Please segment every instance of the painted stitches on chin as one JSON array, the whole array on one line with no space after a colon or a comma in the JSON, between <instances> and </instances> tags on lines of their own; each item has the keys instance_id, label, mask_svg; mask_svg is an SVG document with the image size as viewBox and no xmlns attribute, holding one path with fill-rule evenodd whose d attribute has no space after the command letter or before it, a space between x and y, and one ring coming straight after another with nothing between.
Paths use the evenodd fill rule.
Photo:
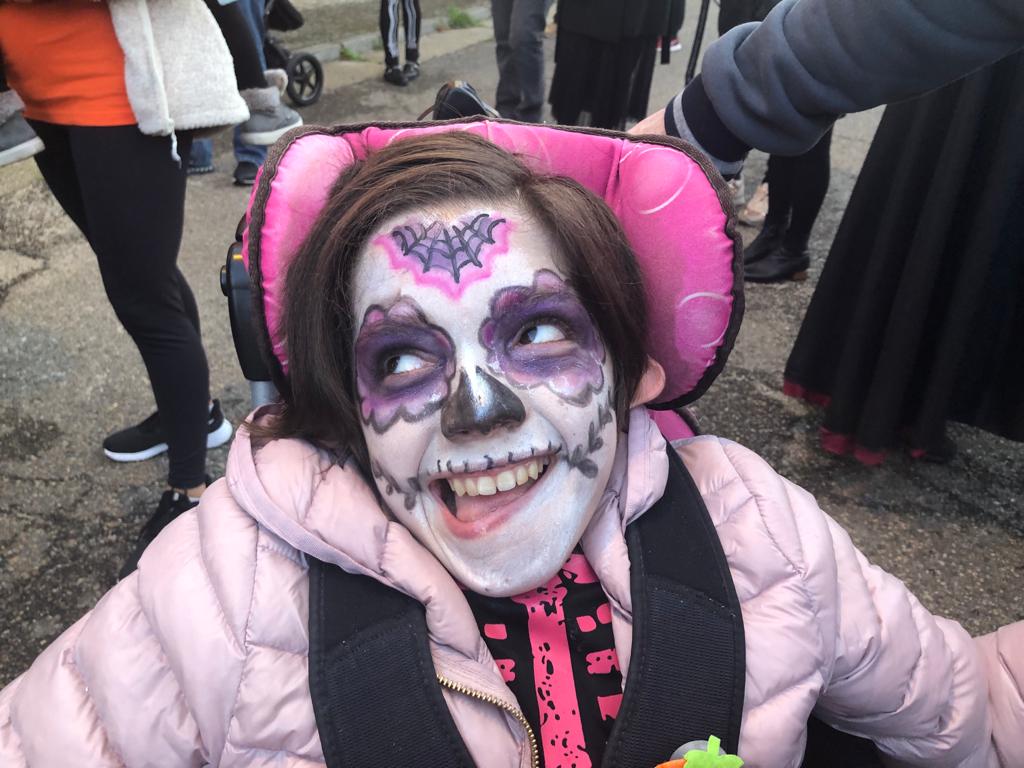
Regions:
<instances>
[{"instance_id":1,"label":"painted stitches on chin","mask_svg":"<svg viewBox=\"0 0 1024 768\"><path fill-rule=\"evenodd\" d=\"M553 271L543 269L536 272L531 286L511 286L500 290L491 298L489 316L481 326L478 338L487 351L487 364L494 371L501 374L515 387L525 389L544 386L568 402L582 406L589 403L593 395L601 391L604 385L605 350L597 328L571 286Z\"/></svg>"},{"instance_id":2,"label":"painted stitches on chin","mask_svg":"<svg viewBox=\"0 0 1024 768\"><path fill-rule=\"evenodd\" d=\"M588 430L588 436L586 445L581 444L574 447L571 452L567 453L566 460L570 467L579 471L586 477L592 479L598 475L598 466L590 457L604 446L604 440L601 436L605 426L613 422L613 404L610 394L605 404L598 404L596 419L590 423Z\"/></svg>"},{"instance_id":3,"label":"painted stitches on chin","mask_svg":"<svg viewBox=\"0 0 1024 768\"><path fill-rule=\"evenodd\" d=\"M492 213L478 213L453 224L437 220L428 223L413 221L394 228L389 234L376 237L373 242L388 252L392 269L411 271L417 284L431 286L440 289L452 298L460 297L466 286L490 275L494 258L508 250L509 221Z\"/></svg>"},{"instance_id":4,"label":"painted stitches on chin","mask_svg":"<svg viewBox=\"0 0 1024 768\"><path fill-rule=\"evenodd\" d=\"M356 384L363 421L381 434L399 419L414 423L438 410L448 396L455 371L453 341L442 328L429 323L416 301L403 297L387 308L375 304L367 309L355 343Z\"/></svg>"}]
</instances>

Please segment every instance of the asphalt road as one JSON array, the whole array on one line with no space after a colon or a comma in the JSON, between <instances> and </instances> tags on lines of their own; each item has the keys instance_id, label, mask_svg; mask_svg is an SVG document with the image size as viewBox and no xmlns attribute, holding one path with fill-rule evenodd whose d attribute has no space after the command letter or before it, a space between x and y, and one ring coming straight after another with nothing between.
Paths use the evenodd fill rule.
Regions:
<instances>
[{"instance_id":1,"label":"asphalt road","mask_svg":"<svg viewBox=\"0 0 1024 768\"><path fill-rule=\"evenodd\" d=\"M17 675L46 644L93 605L111 584L138 531L158 500L166 474L165 459L125 466L106 461L99 447L103 436L150 413L154 406L140 357L106 302L91 252L27 164L0 171L0 644L0 684ZM745 324L726 372L698 405L705 430L741 441L766 457L780 472L812 491L873 561L904 579L930 609L956 618L977 634L1024 616L1024 447L969 428L952 428L961 452L949 466L924 465L896 455L878 470L826 455L817 448L818 410L781 394L781 371L879 115L871 113L843 119L834 138L832 186L812 239L815 260L807 283L748 287ZM248 413L248 390L237 369L217 274L248 193L229 184L233 164L224 138L219 139L218 174L190 181L181 265L195 291L202 315L213 391L236 424ZM446 33L424 39L424 77L404 90L383 84L378 61L330 65L327 78L336 88L303 114L307 122L361 122L371 120L409 120L432 102L436 87L450 78L468 78L489 96L495 88L493 49L485 29ZM661 106L681 83L684 57L676 54L670 67L658 67L651 104ZM765 160L755 154L748 167L748 188L760 177ZM211 472L222 473L226 448L210 454Z\"/></svg>"}]
</instances>

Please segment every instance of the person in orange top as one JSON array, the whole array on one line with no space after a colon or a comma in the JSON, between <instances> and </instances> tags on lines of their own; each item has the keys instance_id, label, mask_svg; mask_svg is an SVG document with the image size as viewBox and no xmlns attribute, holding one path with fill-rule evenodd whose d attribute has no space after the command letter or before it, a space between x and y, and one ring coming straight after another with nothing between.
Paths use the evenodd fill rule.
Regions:
<instances>
[{"instance_id":1,"label":"person in orange top","mask_svg":"<svg viewBox=\"0 0 1024 768\"><path fill-rule=\"evenodd\" d=\"M125 86L125 59L106 4L71 0L59 3L18 4L0 3L0 45L8 83L25 101L25 116L46 147L35 159L50 190L87 239L95 253L107 296L118 318L136 344L148 372L158 411L140 424L105 440L105 453L118 461L144 458L166 450L169 454L168 487L122 573L131 571L142 549L168 521L192 506L206 488L206 449L227 442L233 430L210 395L207 362L201 339L197 305L190 288L176 263L184 219L185 168L174 158L172 137L145 135L139 129ZM189 131L177 131L177 153L186 158L191 141Z\"/></svg>"}]
</instances>

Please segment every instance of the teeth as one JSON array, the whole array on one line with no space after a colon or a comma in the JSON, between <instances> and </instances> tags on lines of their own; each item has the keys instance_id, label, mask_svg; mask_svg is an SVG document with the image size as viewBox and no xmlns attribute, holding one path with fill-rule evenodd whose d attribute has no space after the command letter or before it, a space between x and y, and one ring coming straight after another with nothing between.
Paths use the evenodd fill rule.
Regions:
<instances>
[{"instance_id":1,"label":"teeth","mask_svg":"<svg viewBox=\"0 0 1024 768\"><path fill-rule=\"evenodd\" d=\"M499 473L496 478L497 490L502 492L510 490L516 487L516 477L513 471L506 470Z\"/></svg>"},{"instance_id":2,"label":"teeth","mask_svg":"<svg viewBox=\"0 0 1024 768\"><path fill-rule=\"evenodd\" d=\"M461 478L448 478L448 482L451 488L457 496L489 496L501 492L510 491L517 487L538 479L541 473L548 465L550 459L534 460L518 465L513 469L503 470L493 475Z\"/></svg>"}]
</instances>

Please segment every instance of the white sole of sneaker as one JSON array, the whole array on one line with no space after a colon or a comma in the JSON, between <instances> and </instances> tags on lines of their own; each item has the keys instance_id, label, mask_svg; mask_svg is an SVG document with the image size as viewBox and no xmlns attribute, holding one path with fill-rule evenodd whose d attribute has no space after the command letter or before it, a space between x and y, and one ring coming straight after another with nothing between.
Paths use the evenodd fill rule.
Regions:
<instances>
[{"instance_id":1,"label":"white sole of sneaker","mask_svg":"<svg viewBox=\"0 0 1024 768\"><path fill-rule=\"evenodd\" d=\"M166 443L160 443L142 451L127 453L114 452L104 448L104 454L113 461L125 463L143 461L161 454L167 451L168 447Z\"/></svg>"},{"instance_id":2,"label":"white sole of sneaker","mask_svg":"<svg viewBox=\"0 0 1024 768\"><path fill-rule=\"evenodd\" d=\"M104 449L104 454L110 459L116 462L127 463L147 460L168 451L167 443L160 443L145 450L131 453L122 453L114 452ZM229 441L233 433L233 428L228 420L224 419L219 427L212 432L208 433L206 444L208 449L220 447Z\"/></svg>"},{"instance_id":3,"label":"white sole of sneaker","mask_svg":"<svg viewBox=\"0 0 1024 768\"><path fill-rule=\"evenodd\" d=\"M233 433L233 428L229 421L225 418L218 429L208 434L207 441L207 449L221 447L230 440Z\"/></svg>"},{"instance_id":4,"label":"white sole of sneaker","mask_svg":"<svg viewBox=\"0 0 1024 768\"><path fill-rule=\"evenodd\" d=\"M289 131L302 125L302 121L273 131L259 132L240 132L239 138L242 143L257 146L268 146L273 144Z\"/></svg>"},{"instance_id":5,"label":"white sole of sneaker","mask_svg":"<svg viewBox=\"0 0 1024 768\"><path fill-rule=\"evenodd\" d=\"M41 139L35 137L32 139L0 152L0 166L4 166L10 164L29 158L43 151L46 148Z\"/></svg>"}]
</instances>

